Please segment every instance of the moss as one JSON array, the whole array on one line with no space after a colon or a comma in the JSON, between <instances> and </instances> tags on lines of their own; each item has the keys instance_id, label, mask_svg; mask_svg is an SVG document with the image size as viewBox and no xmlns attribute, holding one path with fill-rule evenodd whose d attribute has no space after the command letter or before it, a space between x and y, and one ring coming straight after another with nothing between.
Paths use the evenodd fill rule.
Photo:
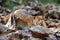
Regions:
<instances>
[{"instance_id":1,"label":"moss","mask_svg":"<svg viewBox=\"0 0 60 40\"><path fill-rule=\"evenodd\" d=\"M40 2L44 4L50 3L50 4L60 5L60 4L58 4L56 1L58 0L38 0L38 2ZM7 8L14 8L12 7L17 6L17 4L12 3L8 0L7 0L5 5L6 5ZM28 2L30 0L20 0L17 2L22 3L23 3L27 1ZM35 0L31 0L33 1Z\"/></svg>"},{"instance_id":2,"label":"moss","mask_svg":"<svg viewBox=\"0 0 60 40\"><path fill-rule=\"evenodd\" d=\"M7 8L12 8L17 5L10 2L11 1L6 1L5 5L6 5Z\"/></svg>"}]
</instances>

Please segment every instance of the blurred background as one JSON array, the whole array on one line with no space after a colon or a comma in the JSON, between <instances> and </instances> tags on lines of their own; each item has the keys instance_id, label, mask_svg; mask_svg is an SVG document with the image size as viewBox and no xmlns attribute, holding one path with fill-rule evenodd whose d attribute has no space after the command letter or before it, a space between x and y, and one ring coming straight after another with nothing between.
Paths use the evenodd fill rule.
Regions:
<instances>
[{"instance_id":1,"label":"blurred background","mask_svg":"<svg viewBox=\"0 0 60 40\"><path fill-rule=\"evenodd\" d=\"M46 4L48 3L58 5L56 6L60 5L60 0L0 0L0 5L4 7L10 8L10 9L14 7L15 6L25 3L32 2L36 2Z\"/></svg>"}]
</instances>

